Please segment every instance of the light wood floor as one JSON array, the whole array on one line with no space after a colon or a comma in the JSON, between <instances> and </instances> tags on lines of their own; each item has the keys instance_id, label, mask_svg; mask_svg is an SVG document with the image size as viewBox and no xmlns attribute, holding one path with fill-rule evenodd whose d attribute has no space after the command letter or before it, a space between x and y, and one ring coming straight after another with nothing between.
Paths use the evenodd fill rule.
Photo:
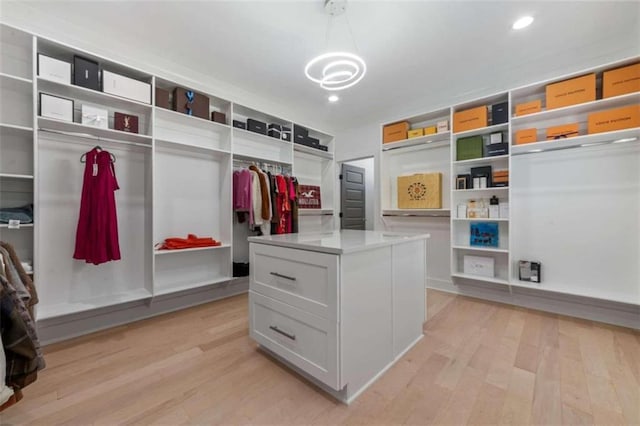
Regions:
<instances>
[{"instance_id":1,"label":"light wood floor","mask_svg":"<svg viewBox=\"0 0 640 426\"><path fill-rule=\"evenodd\" d=\"M630 330L431 291L428 296L429 321L425 325L425 338L349 407L336 402L259 351L248 338L247 297L240 296L46 347L45 352L48 366L36 383L25 389L25 399L0 415L2 424L120 424L124 423L187 424L453 424L640 424L640 334Z\"/></svg>"}]
</instances>

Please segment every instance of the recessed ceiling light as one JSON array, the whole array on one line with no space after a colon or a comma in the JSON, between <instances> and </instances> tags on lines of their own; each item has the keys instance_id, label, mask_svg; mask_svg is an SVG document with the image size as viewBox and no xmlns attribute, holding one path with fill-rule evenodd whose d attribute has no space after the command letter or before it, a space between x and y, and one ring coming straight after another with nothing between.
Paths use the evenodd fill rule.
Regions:
<instances>
[{"instance_id":1,"label":"recessed ceiling light","mask_svg":"<svg viewBox=\"0 0 640 426\"><path fill-rule=\"evenodd\" d=\"M516 21L514 23L512 27L513 29L517 30L522 29L530 25L534 20L534 18L530 16L527 16L520 18Z\"/></svg>"},{"instance_id":2,"label":"recessed ceiling light","mask_svg":"<svg viewBox=\"0 0 640 426\"><path fill-rule=\"evenodd\" d=\"M330 95L328 98L329 102L334 103L338 101L339 99L340 98L336 95Z\"/></svg>"}]
</instances>

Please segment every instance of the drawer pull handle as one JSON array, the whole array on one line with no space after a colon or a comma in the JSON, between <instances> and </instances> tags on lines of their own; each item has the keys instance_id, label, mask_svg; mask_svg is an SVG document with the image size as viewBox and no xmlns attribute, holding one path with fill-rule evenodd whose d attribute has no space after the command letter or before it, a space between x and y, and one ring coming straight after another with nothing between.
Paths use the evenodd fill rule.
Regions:
<instances>
[{"instance_id":1,"label":"drawer pull handle","mask_svg":"<svg viewBox=\"0 0 640 426\"><path fill-rule=\"evenodd\" d=\"M270 329L292 340L296 340L296 336L294 334L290 334L279 329L278 327L274 326L269 326Z\"/></svg>"},{"instance_id":2,"label":"drawer pull handle","mask_svg":"<svg viewBox=\"0 0 640 426\"><path fill-rule=\"evenodd\" d=\"M270 272L270 274L276 277L277 277L293 281L296 281L296 278L280 274L276 272Z\"/></svg>"}]
</instances>

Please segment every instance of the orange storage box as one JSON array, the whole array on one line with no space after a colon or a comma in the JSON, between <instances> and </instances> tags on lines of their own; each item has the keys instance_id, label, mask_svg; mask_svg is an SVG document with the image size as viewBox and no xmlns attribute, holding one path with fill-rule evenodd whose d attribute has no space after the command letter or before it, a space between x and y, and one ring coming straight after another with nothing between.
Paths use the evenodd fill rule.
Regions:
<instances>
[{"instance_id":1,"label":"orange storage box","mask_svg":"<svg viewBox=\"0 0 640 426\"><path fill-rule=\"evenodd\" d=\"M407 139L408 132L410 127L409 122L405 121L387 125L383 126L383 143L387 143L394 142L402 140Z\"/></svg>"},{"instance_id":2,"label":"orange storage box","mask_svg":"<svg viewBox=\"0 0 640 426\"><path fill-rule=\"evenodd\" d=\"M524 129L516 131L515 136L515 145L537 142L537 128L530 128L528 129Z\"/></svg>"},{"instance_id":3,"label":"orange storage box","mask_svg":"<svg viewBox=\"0 0 640 426\"><path fill-rule=\"evenodd\" d=\"M556 83L550 84L546 86L546 106L547 110L564 107L577 104L594 101L596 100L596 75L593 73L584 76Z\"/></svg>"},{"instance_id":4,"label":"orange storage box","mask_svg":"<svg viewBox=\"0 0 640 426\"><path fill-rule=\"evenodd\" d=\"M546 132L546 136L547 140L562 139L567 138L574 137L579 135L579 123L571 123L573 124L568 124L557 126L547 128Z\"/></svg>"},{"instance_id":5,"label":"orange storage box","mask_svg":"<svg viewBox=\"0 0 640 426\"><path fill-rule=\"evenodd\" d=\"M435 126L428 126L423 129L424 131L424 135L435 134L437 133L437 127Z\"/></svg>"},{"instance_id":6,"label":"orange storage box","mask_svg":"<svg viewBox=\"0 0 640 426\"><path fill-rule=\"evenodd\" d=\"M588 115L588 133L591 134L625 129L630 128L640 127L640 104L619 108L593 113Z\"/></svg>"},{"instance_id":7,"label":"orange storage box","mask_svg":"<svg viewBox=\"0 0 640 426\"><path fill-rule=\"evenodd\" d=\"M524 103L516 104L516 109L515 113L517 117L529 114L540 112L542 108L542 104L541 100L537 100L533 101Z\"/></svg>"},{"instance_id":8,"label":"orange storage box","mask_svg":"<svg viewBox=\"0 0 640 426\"><path fill-rule=\"evenodd\" d=\"M607 98L640 91L640 63L623 67L612 70L606 71L603 74L603 98Z\"/></svg>"},{"instance_id":9,"label":"orange storage box","mask_svg":"<svg viewBox=\"0 0 640 426\"><path fill-rule=\"evenodd\" d=\"M455 112L453 118L453 129L454 133L462 132L479 128L487 127L488 123L488 111L487 106L482 106L462 111Z\"/></svg>"}]
</instances>

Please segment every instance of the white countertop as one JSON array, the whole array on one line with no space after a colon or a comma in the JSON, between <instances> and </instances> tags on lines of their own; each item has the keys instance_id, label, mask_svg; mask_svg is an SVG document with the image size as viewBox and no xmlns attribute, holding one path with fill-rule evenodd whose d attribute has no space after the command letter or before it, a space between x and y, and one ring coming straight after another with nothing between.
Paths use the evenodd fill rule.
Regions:
<instances>
[{"instance_id":1,"label":"white countertop","mask_svg":"<svg viewBox=\"0 0 640 426\"><path fill-rule=\"evenodd\" d=\"M335 254L340 254L366 250L412 241L430 238L430 234L419 234L373 231L345 230L333 232L273 235L257 237L248 237L249 242L313 251Z\"/></svg>"}]
</instances>

